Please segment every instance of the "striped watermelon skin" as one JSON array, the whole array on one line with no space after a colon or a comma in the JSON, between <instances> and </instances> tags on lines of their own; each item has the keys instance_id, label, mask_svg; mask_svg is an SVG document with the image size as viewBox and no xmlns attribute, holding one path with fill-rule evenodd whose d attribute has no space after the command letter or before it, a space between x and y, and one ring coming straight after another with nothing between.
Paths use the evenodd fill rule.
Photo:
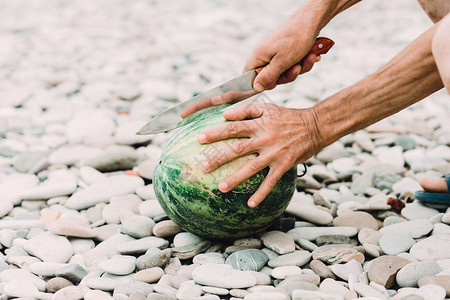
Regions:
<instances>
[{"instance_id":1,"label":"striped watermelon skin","mask_svg":"<svg viewBox=\"0 0 450 300\"><path fill-rule=\"evenodd\" d=\"M159 164L154 171L153 182L155 193L160 204L170 219L181 227L190 232L208 239L226 239L246 237L262 231L272 224L285 210L293 195L295 187L297 168L293 167L285 174L273 190L260 205L255 208L249 208L246 203L258 188L268 172L268 168L264 169L236 187L233 191L224 194L218 190L217 186L220 181L233 173L256 156L250 155L236 159L222 166L210 173L202 173L200 163L204 158L218 155L236 139L231 139L204 145L198 144L197 135L207 128L227 122L222 115L222 111L227 105L221 105L204 110L199 113L192 115L184 121L188 122L192 117L195 121L177 130L164 147Z\"/></svg>"}]
</instances>

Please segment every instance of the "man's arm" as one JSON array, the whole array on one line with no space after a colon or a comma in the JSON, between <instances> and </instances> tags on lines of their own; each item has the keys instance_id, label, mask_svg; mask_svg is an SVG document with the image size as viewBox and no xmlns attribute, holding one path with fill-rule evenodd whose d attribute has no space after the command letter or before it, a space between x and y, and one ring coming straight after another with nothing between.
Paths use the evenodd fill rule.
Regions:
<instances>
[{"instance_id":1,"label":"man's arm","mask_svg":"<svg viewBox=\"0 0 450 300\"><path fill-rule=\"evenodd\" d=\"M432 52L432 42L434 34L439 23L437 23L409 45L380 70L350 87L343 90L314 106L310 121L314 120L319 134L320 144L318 148L322 148L332 143L347 134L362 129L411 105L443 87Z\"/></svg>"},{"instance_id":2,"label":"man's arm","mask_svg":"<svg viewBox=\"0 0 450 300\"><path fill-rule=\"evenodd\" d=\"M433 93L443 87L431 50L432 41L437 25L435 25L409 45L385 66L374 74L308 109L289 109L272 105L256 105L250 106L242 105L224 112L224 118L233 121L205 131L197 137L200 143L209 143L219 140L235 137L247 137L251 139L233 143L223 156L224 160L213 158L202 163L204 172L210 172L219 166L240 156L252 153L259 153L258 157L252 160L241 169L221 182L218 188L223 192L228 192L257 172L269 165L269 173L257 191L248 201L248 206L253 207L261 203L270 192L284 173L294 165L305 161L315 153L345 135L354 132L393 114Z\"/></svg>"},{"instance_id":3,"label":"man's arm","mask_svg":"<svg viewBox=\"0 0 450 300\"><path fill-rule=\"evenodd\" d=\"M310 71L317 59L316 55L308 53L320 31L328 22L338 14L349 7L359 2L361 0L310 0L289 16L290 17L273 32L259 43L255 48L244 69L245 72L260 67L265 66L254 80L254 89L260 92L267 89L272 89L278 84L290 82L296 79L298 75Z\"/></svg>"}]
</instances>

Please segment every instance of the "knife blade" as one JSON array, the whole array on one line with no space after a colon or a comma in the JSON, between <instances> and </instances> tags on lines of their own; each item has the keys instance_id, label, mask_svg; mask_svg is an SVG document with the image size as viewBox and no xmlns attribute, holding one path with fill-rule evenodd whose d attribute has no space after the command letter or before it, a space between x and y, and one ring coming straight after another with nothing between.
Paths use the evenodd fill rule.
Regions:
<instances>
[{"instance_id":1,"label":"knife blade","mask_svg":"<svg viewBox=\"0 0 450 300\"><path fill-rule=\"evenodd\" d=\"M251 70L220 85L204 92L190 99L164 111L158 114L140 129L136 134L141 135L154 134L168 131L189 124L188 122L183 122L184 118L194 112L211 106L220 99L221 103L228 102L237 102L248 98L258 93L253 88L253 82L259 72L263 67ZM318 37L309 52L317 55L326 54L330 48L335 44L330 38Z\"/></svg>"}]
</instances>

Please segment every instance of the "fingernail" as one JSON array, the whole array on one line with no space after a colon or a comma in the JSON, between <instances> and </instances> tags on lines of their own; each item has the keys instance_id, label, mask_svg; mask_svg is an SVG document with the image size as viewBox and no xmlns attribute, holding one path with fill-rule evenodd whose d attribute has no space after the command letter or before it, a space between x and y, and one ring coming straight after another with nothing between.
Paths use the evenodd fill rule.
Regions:
<instances>
[{"instance_id":1,"label":"fingernail","mask_svg":"<svg viewBox=\"0 0 450 300\"><path fill-rule=\"evenodd\" d=\"M220 191L225 192L228 188L228 184L225 182L220 182L218 186Z\"/></svg>"},{"instance_id":2,"label":"fingernail","mask_svg":"<svg viewBox=\"0 0 450 300\"><path fill-rule=\"evenodd\" d=\"M202 161L201 165L203 170L206 171L209 169L209 162L205 160L206 161Z\"/></svg>"},{"instance_id":3,"label":"fingernail","mask_svg":"<svg viewBox=\"0 0 450 300\"><path fill-rule=\"evenodd\" d=\"M264 87L259 83L255 83L254 86L254 90L258 92L260 92L264 91Z\"/></svg>"},{"instance_id":4,"label":"fingernail","mask_svg":"<svg viewBox=\"0 0 450 300\"><path fill-rule=\"evenodd\" d=\"M200 143L205 142L206 138L205 134L199 134L197 140L198 138L198 140Z\"/></svg>"},{"instance_id":5,"label":"fingernail","mask_svg":"<svg viewBox=\"0 0 450 300\"><path fill-rule=\"evenodd\" d=\"M256 203L254 201L250 201L249 203L248 201L248 206L252 208L256 206Z\"/></svg>"}]
</instances>

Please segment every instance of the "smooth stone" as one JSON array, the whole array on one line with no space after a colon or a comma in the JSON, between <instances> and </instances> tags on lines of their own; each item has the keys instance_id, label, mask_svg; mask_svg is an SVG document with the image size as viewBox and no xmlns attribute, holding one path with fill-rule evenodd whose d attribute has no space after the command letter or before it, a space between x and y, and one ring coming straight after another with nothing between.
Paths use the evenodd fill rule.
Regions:
<instances>
[{"instance_id":1,"label":"smooth stone","mask_svg":"<svg viewBox=\"0 0 450 300\"><path fill-rule=\"evenodd\" d=\"M284 266L298 266L300 267L308 263L311 259L311 255L312 254L307 251L303 251L295 250L294 252L278 256L268 261L268 266L272 267L273 268Z\"/></svg>"},{"instance_id":2,"label":"smooth stone","mask_svg":"<svg viewBox=\"0 0 450 300\"><path fill-rule=\"evenodd\" d=\"M76 238L72 238L69 240L72 246L75 255L76 254L81 254L95 247L95 244L93 240L92 239Z\"/></svg>"},{"instance_id":3,"label":"smooth stone","mask_svg":"<svg viewBox=\"0 0 450 300\"><path fill-rule=\"evenodd\" d=\"M152 139L151 136L145 135L136 135L137 130L142 126L142 121L136 120L132 120L127 122L119 124L116 129L114 135L114 139L116 144L125 145L135 145L144 143L148 142Z\"/></svg>"},{"instance_id":4,"label":"smooth stone","mask_svg":"<svg viewBox=\"0 0 450 300\"><path fill-rule=\"evenodd\" d=\"M301 275L290 276L280 282L276 287L276 288L284 291L291 296L293 291L297 289L314 290L318 290L318 286L320 283L320 277L315 274L299 274Z\"/></svg>"},{"instance_id":5,"label":"smooth stone","mask_svg":"<svg viewBox=\"0 0 450 300\"><path fill-rule=\"evenodd\" d=\"M238 239L233 242L234 247L235 246L240 246L255 249L261 249L263 245L260 239L254 238L241 238L243 239Z\"/></svg>"},{"instance_id":6,"label":"smooth stone","mask_svg":"<svg viewBox=\"0 0 450 300\"><path fill-rule=\"evenodd\" d=\"M84 281L87 287L94 289L105 291L113 291L115 287L119 284L119 282L113 279L104 277L93 277L95 278L90 278Z\"/></svg>"},{"instance_id":7,"label":"smooth stone","mask_svg":"<svg viewBox=\"0 0 450 300\"><path fill-rule=\"evenodd\" d=\"M376 299L387 299L384 295L374 288L366 284L357 282L354 286L354 290L360 295L364 297L372 297Z\"/></svg>"},{"instance_id":8,"label":"smooth stone","mask_svg":"<svg viewBox=\"0 0 450 300\"><path fill-rule=\"evenodd\" d=\"M387 232L382 235L379 240L379 245L381 249L385 254L390 255L396 255L403 252L406 252L416 243L414 239L408 234L400 232L390 231L392 232Z\"/></svg>"},{"instance_id":9,"label":"smooth stone","mask_svg":"<svg viewBox=\"0 0 450 300\"><path fill-rule=\"evenodd\" d=\"M166 248L169 243L167 240L157 237L151 236L131 241L117 245L117 250L122 254L129 254L133 255L135 254L144 253L147 249L152 248Z\"/></svg>"},{"instance_id":10,"label":"smooth stone","mask_svg":"<svg viewBox=\"0 0 450 300\"><path fill-rule=\"evenodd\" d=\"M359 211L354 212L350 212L346 214L337 217L333 219L333 226L348 226L355 227L359 232L363 228L370 228L378 231L378 223L376 219L370 214L365 212Z\"/></svg>"},{"instance_id":11,"label":"smooth stone","mask_svg":"<svg viewBox=\"0 0 450 300\"><path fill-rule=\"evenodd\" d=\"M150 284L144 282L138 281L129 281L127 282L121 283L114 288L114 290L113 295L118 294L124 294L129 296L130 295L136 292L142 293L146 297L149 293L153 292L153 286Z\"/></svg>"},{"instance_id":12,"label":"smooth stone","mask_svg":"<svg viewBox=\"0 0 450 300\"><path fill-rule=\"evenodd\" d=\"M344 263L348 262L353 259L362 264L365 259L363 254L354 248L349 245L341 244L335 245L326 245L322 246L315 250L312 254L313 259L319 260L325 263L330 264Z\"/></svg>"},{"instance_id":13,"label":"smooth stone","mask_svg":"<svg viewBox=\"0 0 450 300\"><path fill-rule=\"evenodd\" d=\"M396 277L397 284L401 287L414 287L418 286L418 280L423 277L436 275L438 273L443 270L441 268L435 261L429 260L430 261L417 262L413 262L406 265L399 270Z\"/></svg>"},{"instance_id":14,"label":"smooth stone","mask_svg":"<svg viewBox=\"0 0 450 300\"><path fill-rule=\"evenodd\" d=\"M96 238L97 234L92 229L87 226L81 225L80 223L69 218L61 218L54 221L51 225L49 229L55 234L63 236L67 236L85 238Z\"/></svg>"},{"instance_id":15,"label":"smooth stone","mask_svg":"<svg viewBox=\"0 0 450 300\"><path fill-rule=\"evenodd\" d=\"M32 200L39 200L43 199L45 200L54 197L70 195L75 191L77 187L76 178L71 172L64 170L57 170L49 174L48 179L44 181L37 187L28 189L21 194L21 199Z\"/></svg>"},{"instance_id":16,"label":"smooth stone","mask_svg":"<svg viewBox=\"0 0 450 300\"><path fill-rule=\"evenodd\" d=\"M349 292L349 289L342 284L335 280L330 278L326 278L320 283L319 290L326 293L330 293L331 294L344 296L345 295Z\"/></svg>"},{"instance_id":17,"label":"smooth stone","mask_svg":"<svg viewBox=\"0 0 450 300\"><path fill-rule=\"evenodd\" d=\"M164 295L156 293L149 293L146 300L177 300L175 296L173 295Z\"/></svg>"},{"instance_id":18,"label":"smooth stone","mask_svg":"<svg viewBox=\"0 0 450 300\"><path fill-rule=\"evenodd\" d=\"M404 218L397 216L387 216L383 221L383 227L384 227L398 223L405 222L407 222L408 221Z\"/></svg>"},{"instance_id":19,"label":"smooth stone","mask_svg":"<svg viewBox=\"0 0 450 300\"><path fill-rule=\"evenodd\" d=\"M378 245L379 239L382 235L380 232L369 228L364 228L360 230L358 234L358 239L361 244L366 244L366 243L374 245Z\"/></svg>"},{"instance_id":20,"label":"smooth stone","mask_svg":"<svg viewBox=\"0 0 450 300\"><path fill-rule=\"evenodd\" d=\"M91 229L95 232L96 236L96 240L100 241L102 242L115 235L120 233L121 232L120 228L121 227L116 224L109 224L97 227Z\"/></svg>"},{"instance_id":21,"label":"smooth stone","mask_svg":"<svg viewBox=\"0 0 450 300\"><path fill-rule=\"evenodd\" d=\"M294 290L292 293L292 300L316 299L325 300L344 300L344 298L342 295L338 295L327 293L321 291L317 291L305 290L297 289L299 290Z\"/></svg>"},{"instance_id":22,"label":"smooth stone","mask_svg":"<svg viewBox=\"0 0 450 300\"><path fill-rule=\"evenodd\" d=\"M358 230L354 227L344 226L339 226L335 227L297 227L287 232L287 234L291 235L294 239L305 239L310 241L315 240L322 235L342 235L351 237L357 234Z\"/></svg>"},{"instance_id":23,"label":"smooth stone","mask_svg":"<svg viewBox=\"0 0 450 300\"><path fill-rule=\"evenodd\" d=\"M156 199L148 199L150 200L143 201L139 206L138 211L139 209L139 214L145 216L152 218L153 218L159 215L165 214L164 210Z\"/></svg>"},{"instance_id":24,"label":"smooth stone","mask_svg":"<svg viewBox=\"0 0 450 300\"><path fill-rule=\"evenodd\" d=\"M12 256L8 255L7 262L20 268L25 269L29 268L30 265L36 263L36 262L40 262L42 261L38 258L30 256L19 256L21 255Z\"/></svg>"},{"instance_id":25,"label":"smooth stone","mask_svg":"<svg viewBox=\"0 0 450 300\"><path fill-rule=\"evenodd\" d=\"M107 148L97 155L92 156L84 160L83 163L84 166L89 166L96 169L101 172L110 172L120 170L125 170L132 169L137 163L139 157L135 150L131 147L123 146L116 146L116 145Z\"/></svg>"},{"instance_id":26,"label":"smooth stone","mask_svg":"<svg viewBox=\"0 0 450 300\"><path fill-rule=\"evenodd\" d=\"M144 185L143 179L136 176L128 175L113 175L102 181L96 182L84 189L76 191L65 203L65 206L72 209L79 210L86 209L100 203L105 203L115 196L124 195L134 193L137 188Z\"/></svg>"},{"instance_id":27,"label":"smooth stone","mask_svg":"<svg viewBox=\"0 0 450 300\"><path fill-rule=\"evenodd\" d=\"M38 288L31 282L24 278L16 278L8 282L4 283L3 288L2 288L5 294L10 297L25 298L30 298L34 299L35 297L39 292Z\"/></svg>"},{"instance_id":28,"label":"smooth stone","mask_svg":"<svg viewBox=\"0 0 450 300\"><path fill-rule=\"evenodd\" d=\"M203 252L208 249L211 245L211 242L206 240L199 243L178 247L171 248L173 256L183 260L185 259L189 259L194 257L198 254Z\"/></svg>"},{"instance_id":29,"label":"smooth stone","mask_svg":"<svg viewBox=\"0 0 450 300\"><path fill-rule=\"evenodd\" d=\"M442 235L440 234L450 235L450 226L442 223L436 223L434 224L433 225L433 229L431 235Z\"/></svg>"},{"instance_id":30,"label":"smooth stone","mask_svg":"<svg viewBox=\"0 0 450 300\"><path fill-rule=\"evenodd\" d=\"M411 262L404 258L397 256L393 256L385 255L374 259L371 261L368 270L368 279L381 285L387 288L392 287L396 281L395 280L398 271L405 266Z\"/></svg>"},{"instance_id":31,"label":"smooth stone","mask_svg":"<svg viewBox=\"0 0 450 300\"><path fill-rule=\"evenodd\" d=\"M256 278L256 285L270 285L272 284L272 280L270 276L270 274L263 273L264 268L268 268L266 267L263 268L263 269L258 272L254 271L244 271L251 274ZM270 272L271 274L271 269Z\"/></svg>"},{"instance_id":32,"label":"smooth stone","mask_svg":"<svg viewBox=\"0 0 450 300\"><path fill-rule=\"evenodd\" d=\"M349 237L348 236L340 235L323 235L318 237L317 236L316 242L317 246L321 246L331 244L350 244L351 241Z\"/></svg>"},{"instance_id":33,"label":"smooth stone","mask_svg":"<svg viewBox=\"0 0 450 300\"><path fill-rule=\"evenodd\" d=\"M61 289L56 292L53 297L52 300L64 300L68 299L79 300L83 299L86 292L86 289L83 288L78 286L69 286Z\"/></svg>"},{"instance_id":34,"label":"smooth stone","mask_svg":"<svg viewBox=\"0 0 450 300\"><path fill-rule=\"evenodd\" d=\"M292 253L295 249L295 245L294 241L292 237L286 233L279 231L269 231L262 234L260 238L263 244L268 248L280 254Z\"/></svg>"},{"instance_id":35,"label":"smooth stone","mask_svg":"<svg viewBox=\"0 0 450 300\"><path fill-rule=\"evenodd\" d=\"M38 262L31 264L28 269L33 273L40 276L54 277L56 272L60 269L66 266L67 264L62 263L50 262Z\"/></svg>"},{"instance_id":36,"label":"smooth stone","mask_svg":"<svg viewBox=\"0 0 450 300\"><path fill-rule=\"evenodd\" d=\"M109 224L118 224L122 222L125 218L134 216L134 214L137 210L138 206L143 202L139 197L134 194L127 194L125 195L120 195L112 197L109 204L106 205L102 210L102 218Z\"/></svg>"},{"instance_id":37,"label":"smooth stone","mask_svg":"<svg viewBox=\"0 0 450 300\"><path fill-rule=\"evenodd\" d=\"M120 255L119 251L117 250L117 246L121 244L126 243L131 239L131 237L118 233L109 237L105 240L98 244L96 247L85 252L83 255L85 262L85 264L89 269L92 264L97 263L103 260L111 257L115 255Z\"/></svg>"},{"instance_id":38,"label":"smooth stone","mask_svg":"<svg viewBox=\"0 0 450 300\"><path fill-rule=\"evenodd\" d=\"M409 192L414 193L414 192L422 190L421 186L420 185L417 180L407 177L405 177L400 180L392 185L392 190L397 194L402 194L406 192Z\"/></svg>"},{"instance_id":39,"label":"smooth stone","mask_svg":"<svg viewBox=\"0 0 450 300\"><path fill-rule=\"evenodd\" d=\"M189 232L181 232L174 236L173 243L174 247L181 247L196 244L204 241L204 239L196 235Z\"/></svg>"},{"instance_id":40,"label":"smooth stone","mask_svg":"<svg viewBox=\"0 0 450 300\"><path fill-rule=\"evenodd\" d=\"M271 273L272 277L276 278L277 279L284 279L291 276L301 275L302 274L302 270L300 267L296 266L280 266L282 267L277 267L273 269Z\"/></svg>"},{"instance_id":41,"label":"smooth stone","mask_svg":"<svg viewBox=\"0 0 450 300\"><path fill-rule=\"evenodd\" d=\"M230 265L224 264L211 264L207 263L199 266L193 271L192 276L194 281L199 284L204 285L223 288L231 289L235 288L237 289L250 287L256 285L256 278L252 274L242 271L233 269Z\"/></svg>"},{"instance_id":42,"label":"smooth stone","mask_svg":"<svg viewBox=\"0 0 450 300\"><path fill-rule=\"evenodd\" d=\"M141 238L146 237L152 235L153 229L155 222L151 219L145 216L141 216L135 215L137 216L133 216L125 218L121 221L122 227L122 232L131 236L135 238Z\"/></svg>"},{"instance_id":43,"label":"smooth stone","mask_svg":"<svg viewBox=\"0 0 450 300\"><path fill-rule=\"evenodd\" d=\"M24 249L30 254L39 258L45 262L58 262L63 263L68 261L73 254L73 250L71 245L67 238L60 236L54 234L49 232L44 232L29 239L24 245Z\"/></svg>"},{"instance_id":44,"label":"smooth stone","mask_svg":"<svg viewBox=\"0 0 450 300\"><path fill-rule=\"evenodd\" d=\"M272 291L268 291L264 292L257 292L251 293L245 296L244 299L245 300L288 300L289 298L290 297L285 294L280 292Z\"/></svg>"},{"instance_id":45,"label":"smooth stone","mask_svg":"<svg viewBox=\"0 0 450 300\"><path fill-rule=\"evenodd\" d=\"M8 282L16 278L20 278L25 279L30 282L34 285L40 290L38 291L45 291L45 288L46 282L39 277L33 274L29 271L24 269L7 269L0 272L0 282Z\"/></svg>"},{"instance_id":46,"label":"smooth stone","mask_svg":"<svg viewBox=\"0 0 450 300\"><path fill-rule=\"evenodd\" d=\"M193 259L193 263L195 264L199 264L199 265L207 263L216 263L218 264L225 263L225 259L223 254L222 253L214 252L209 252L207 253L199 254L194 257ZM264 253L263 251L264 255L268 256Z\"/></svg>"},{"instance_id":47,"label":"smooth stone","mask_svg":"<svg viewBox=\"0 0 450 300\"><path fill-rule=\"evenodd\" d=\"M413 239L418 238L428 234L433 228L433 224L427 219L418 219L394 224L380 228L379 232L383 233L392 232L399 232L409 234Z\"/></svg>"},{"instance_id":48,"label":"smooth stone","mask_svg":"<svg viewBox=\"0 0 450 300\"><path fill-rule=\"evenodd\" d=\"M423 261L428 260L435 260L446 259L450 258L450 235L444 234L439 235L434 235L426 238L418 242L413 246L411 247L410 252L413 256L419 260Z\"/></svg>"},{"instance_id":49,"label":"smooth stone","mask_svg":"<svg viewBox=\"0 0 450 300\"><path fill-rule=\"evenodd\" d=\"M218 288L216 287L202 286L201 289L204 293L214 294L215 295L224 296L229 294L229 290L228 289Z\"/></svg>"},{"instance_id":50,"label":"smooth stone","mask_svg":"<svg viewBox=\"0 0 450 300\"><path fill-rule=\"evenodd\" d=\"M305 239L296 239L295 242L302 248L311 252L318 248L318 246L310 241L309 241Z\"/></svg>"},{"instance_id":51,"label":"smooth stone","mask_svg":"<svg viewBox=\"0 0 450 300\"><path fill-rule=\"evenodd\" d=\"M51 293L54 293L61 289L66 287L68 286L72 286L74 285L72 282L65 278L59 277L56 277L49 279L46 284L46 290Z\"/></svg>"},{"instance_id":52,"label":"smooth stone","mask_svg":"<svg viewBox=\"0 0 450 300\"><path fill-rule=\"evenodd\" d=\"M355 260L350 260L350 261L344 264L335 264L331 266L330 267L332 272L337 276L342 279L348 282L350 274L356 277L358 277L362 272L363 274L363 269L361 264Z\"/></svg>"},{"instance_id":53,"label":"smooth stone","mask_svg":"<svg viewBox=\"0 0 450 300\"><path fill-rule=\"evenodd\" d=\"M409 220L424 219L428 219L439 213L439 211L435 209L428 207L424 205L419 202L414 202L412 203L407 203L405 207L401 210L401 214L406 218Z\"/></svg>"},{"instance_id":54,"label":"smooth stone","mask_svg":"<svg viewBox=\"0 0 450 300\"><path fill-rule=\"evenodd\" d=\"M298 201L291 201L286 209L286 213L290 214L299 218L310 222L316 224L321 225L325 225L329 224L334 220L331 214L313 205L309 205L303 204Z\"/></svg>"},{"instance_id":55,"label":"smooth stone","mask_svg":"<svg viewBox=\"0 0 450 300\"><path fill-rule=\"evenodd\" d=\"M198 297L200 297L202 293L201 286L197 285L192 281L186 281L181 284L176 294L177 299L183 300L186 299L190 299Z\"/></svg>"},{"instance_id":56,"label":"smooth stone","mask_svg":"<svg viewBox=\"0 0 450 300\"><path fill-rule=\"evenodd\" d=\"M114 300L114 298L109 295L111 294L106 293L106 292L98 290L90 290L92 291L87 291L84 295L84 300Z\"/></svg>"},{"instance_id":57,"label":"smooth stone","mask_svg":"<svg viewBox=\"0 0 450 300\"><path fill-rule=\"evenodd\" d=\"M172 251L170 249L166 249L162 250L158 248L149 248L144 255L141 256L137 258L136 265L138 270L142 270L155 267L164 267L169 262Z\"/></svg>"},{"instance_id":58,"label":"smooth stone","mask_svg":"<svg viewBox=\"0 0 450 300\"><path fill-rule=\"evenodd\" d=\"M138 281L140 281L148 283L153 283L158 282L160 278L164 275L164 271L162 268L158 267L152 267L150 268L144 269L135 273L133 277L133 280Z\"/></svg>"},{"instance_id":59,"label":"smooth stone","mask_svg":"<svg viewBox=\"0 0 450 300\"><path fill-rule=\"evenodd\" d=\"M97 182L106 180L107 177L104 174L93 168L88 166L81 166L79 169L79 176L81 180L82 180L89 185L94 183ZM100 149L95 148L100 152L101 152L101 149Z\"/></svg>"},{"instance_id":60,"label":"smooth stone","mask_svg":"<svg viewBox=\"0 0 450 300\"><path fill-rule=\"evenodd\" d=\"M364 172L363 173L360 177L359 177L352 181L351 190L355 195L361 194L364 194L368 188L373 187L375 184L375 177L376 179L375 172L372 170Z\"/></svg>"},{"instance_id":61,"label":"smooth stone","mask_svg":"<svg viewBox=\"0 0 450 300\"><path fill-rule=\"evenodd\" d=\"M140 197L141 199L145 200L152 199L156 199L156 197L153 186L152 184L149 184L144 186L136 188L136 195Z\"/></svg>"},{"instance_id":62,"label":"smooth stone","mask_svg":"<svg viewBox=\"0 0 450 300\"><path fill-rule=\"evenodd\" d=\"M250 249L246 250L237 251L231 254L225 261L225 263L231 265L235 269L243 271L258 271L267 263L269 259L266 253L260 250L256 249Z\"/></svg>"},{"instance_id":63,"label":"smooth stone","mask_svg":"<svg viewBox=\"0 0 450 300\"><path fill-rule=\"evenodd\" d=\"M432 284L428 284L421 286L416 293L416 295L422 296L424 300L444 300L446 296L446 290L442 287L438 285Z\"/></svg>"},{"instance_id":64,"label":"smooth stone","mask_svg":"<svg viewBox=\"0 0 450 300\"><path fill-rule=\"evenodd\" d=\"M69 280L76 285L76 284L80 283L83 278L88 274L88 272L85 267L77 263L73 264L69 264L64 266L55 272L55 276L65 278Z\"/></svg>"},{"instance_id":65,"label":"smooth stone","mask_svg":"<svg viewBox=\"0 0 450 300\"><path fill-rule=\"evenodd\" d=\"M324 279L328 278L335 279L335 276L329 267L319 260L312 260L309 265L309 266L316 274L320 276L320 278Z\"/></svg>"},{"instance_id":66,"label":"smooth stone","mask_svg":"<svg viewBox=\"0 0 450 300\"><path fill-rule=\"evenodd\" d=\"M115 255L110 258L110 259L103 261L98 264L99 269L106 272L116 275L127 275L131 273L135 270L136 260L137 259L133 256L119 255Z\"/></svg>"},{"instance_id":67,"label":"smooth stone","mask_svg":"<svg viewBox=\"0 0 450 300\"><path fill-rule=\"evenodd\" d=\"M8 201L0 201L0 218L2 218L11 212L14 206L13 203L12 203Z\"/></svg>"},{"instance_id":68,"label":"smooth stone","mask_svg":"<svg viewBox=\"0 0 450 300\"><path fill-rule=\"evenodd\" d=\"M164 220L155 224L155 225L152 230L154 236L165 238L168 237L172 237L179 233L183 231L183 229L172 221L173 220Z\"/></svg>"},{"instance_id":69,"label":"smooth stone","mask_svg":"<svg viewBox=\"0 0 450 300\"><path fill-rule=\"evenodd\" d=\"M438 275L434 276L425 276L419 279L418 284L419 288L420 287L430 284L436 285L440 286L445 289L447 298L448 297L450 297L450 275Z\"/></svg>"}]
</instances>

